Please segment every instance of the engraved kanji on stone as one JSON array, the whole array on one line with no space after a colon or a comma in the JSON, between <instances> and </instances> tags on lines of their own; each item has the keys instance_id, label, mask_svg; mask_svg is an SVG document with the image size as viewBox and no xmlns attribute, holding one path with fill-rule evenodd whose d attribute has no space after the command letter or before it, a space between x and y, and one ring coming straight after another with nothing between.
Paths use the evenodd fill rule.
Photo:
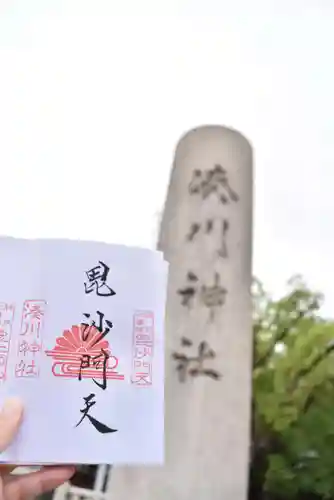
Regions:
<instances>
[{"instance_id":1,"label":"engraved kanji on stone","mask_svg":"<svg viewBox=\"0 0 334 500\"><path fill-rule=\"evenodd\" d=\"M224 218L220 218L214 219L209 217L206 221L201 223L195 222L191 224L187 234L186 239L191 242L197 239L197 237L201 234L206 236L211 234L214 229L218 227L219 229L219 245L217 249L217 253L220 257L224 258L228 258L227 234L229 230L230 226L228 219Z\"/></svg>"},{"instance_id":2,"label":"engraved kanji on stone","mask_svg":"<svg viewBox=\"0 0 334 500\"><path fill-rule=\"evenodd\" d=\"M208 169L203 171L199 169L194 170L192 178L189 185L189 194L199 194L203 200L207 198L212 194L216 194L216 195L222 204L226 204L239 201L239 196L232 188L229 183L227 172L227 170L219 164L216 164L212 169Z\"/></svg>"},{"instance_id":3,"label":"engraved kanji on stone","mask_svg":"<svg viewBox=\"0 0 334 500\"><path fill-rule=\"evenodd\" d=\"M189 271L187 275L187 285L181 289L180 288L177 292L181 297L181 302L183 306L191 307L193 304L194 299L197 292L197 288L195 284L198 282L198 277L191 271Z\"/></svg>"},{"instance_id":4,"label":"engraved kanji on stone","mask_svg":"<svg viewBox=\"0 0 334 500\"><path fill-rule=\"evenodd\" d=\"M203 303L209 309L210 313L210 320L212 321L214 320L215 312L216 308L224 305L226 300L227 289L220 285L220 276L216 271L214 278L214 284L211 286L203 285L201 288L201 292L200 296Z\"/></svg>"},{"instance_id":5,"label":"engraved kanji on stone","mask_svg":"<svg viewBox=\"0 0 334 500\"><path fill-rule=\"evenodd\" d=\"M176 369L177 370L180 382L184 382L187 380L187 376L196 377L201 375L209 377L216 381L221 379L221 374L215 370L204 366L205 361L216 358L215 352L210 347L206 341L202 341L198 346L196 355L188 356L181 352L172 352L172 359L177 362ZM181 346L185 348L190 348L194 345L192 341L186 338L181 338Z\"/></svg>"}]
</instances>

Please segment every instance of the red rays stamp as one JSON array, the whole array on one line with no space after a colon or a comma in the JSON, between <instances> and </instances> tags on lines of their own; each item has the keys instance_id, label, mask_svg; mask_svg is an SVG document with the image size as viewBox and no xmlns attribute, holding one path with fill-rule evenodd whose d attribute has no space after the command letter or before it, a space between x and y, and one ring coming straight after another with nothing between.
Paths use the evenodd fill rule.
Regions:
<instances>
[{"instance_id":1,"label":"red rays stamp","mask_svg":"<svg viewBox=\"0 0 334 500\"><path fill-rule=\"evenodd\" d=\"M154 316L153 312L136 312L133 317L133 323L132 370L131 383L140 386L152 386L152 366L154 347Z\"/></svg>"},{"instance_id":2,"label":"red rays stamp","mask_svg":"<svg viewBox=\"0 0 334 500\"><path fill-rule=\"evenodd\" d=\"M124 376L117 371L119 361L117 357L112 354L108 341L101 337L101 333L95 326L90 326L88 330L86 325L80 324L64 331L62 336L57 338L55 347L51 350L45 351L46 355L53 359L52 372L55 377L72 378L79 378L80 380L84 378L124 380Z\"/></svg>"}]
</instances>

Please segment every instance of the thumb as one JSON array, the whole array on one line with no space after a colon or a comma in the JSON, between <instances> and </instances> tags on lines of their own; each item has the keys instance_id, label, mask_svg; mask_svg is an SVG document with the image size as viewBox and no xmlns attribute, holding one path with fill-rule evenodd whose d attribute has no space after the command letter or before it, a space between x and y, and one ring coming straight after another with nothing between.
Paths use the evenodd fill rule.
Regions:
<instances>
[{"instance_id":1,"label":"thumb","mask_svg":"<svg viewBox=\"0 0 334 500\"><path fill-rule=\"evenodd\" d=\"M10 398L6 400L2 409L0 412L0 453L6 449L13 439L20 425L22 419L23 413L23 404L19 399L15 398Z\"/></svg>"}]
</instances>

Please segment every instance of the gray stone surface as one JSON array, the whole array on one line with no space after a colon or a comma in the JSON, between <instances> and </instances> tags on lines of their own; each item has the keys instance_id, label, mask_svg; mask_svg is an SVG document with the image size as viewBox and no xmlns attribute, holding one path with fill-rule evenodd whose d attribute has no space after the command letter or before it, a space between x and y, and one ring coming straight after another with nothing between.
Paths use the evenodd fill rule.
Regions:
<instances>
[{"instance_id":1,"label":"gray stone surface","mask_svg":"<svg viewBox=\"0 0 334 500\"><path fill-rule=\"evenodd\" d=\"M250 421L252 342L250 285L251 281L252 197L252 150L246 139L239 133L223 127L207 126L192 130L182 138L177 147L161 228L159 245L170 264L166 326L165 467L117 467L113 469L110 496L114 500L245 500L247 491ZM197 358L201 347L203 354L216 355L200 363L192 360L185 368L181 354Z\"/></svg>"}]
</instances>

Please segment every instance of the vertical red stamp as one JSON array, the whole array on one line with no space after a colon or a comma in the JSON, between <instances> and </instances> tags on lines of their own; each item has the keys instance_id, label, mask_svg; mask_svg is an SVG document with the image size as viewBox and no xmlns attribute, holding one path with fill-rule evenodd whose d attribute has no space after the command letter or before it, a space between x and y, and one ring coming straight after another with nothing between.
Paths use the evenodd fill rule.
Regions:
<instances>
[{"instance_id":1,"label":"vertical red stamp","mask_svg":"<svg viewBox=\"0 0 334 500\"><path fill-rule=\"evenodd\" d=\"M13 324L15 312L15 305L10 303L0 302L0 382L6 380L7 361L8 357L9 350Z\"/></svg>"},{"instance_id":2,"label":"vertical red stamp","mask_svg":"<svg viewBox=\"0 0 334 500\"><path fill-rule=\"evenodd\" d=\"M46 305L46 301L42 300L26 300L23 305L23 309L21 321L21 326L17 351L18 361L15 368L15 377L22 377L35 378L39 376L39 365L38 361L42 351L42 335Z\"/></svg>"},{"instance_id":3,"label":"vertical red stamp","mask_svg":"<svg viewBox=\"0 0 334 500\"><path fill-rule=\"evenodd\" d=\"M133 317L133 325L132 370L131 383L140 386L148 386L152 385L152 366L154 346L154 316L153 312L136 312Z\"/></svg>"}]
</instances>

